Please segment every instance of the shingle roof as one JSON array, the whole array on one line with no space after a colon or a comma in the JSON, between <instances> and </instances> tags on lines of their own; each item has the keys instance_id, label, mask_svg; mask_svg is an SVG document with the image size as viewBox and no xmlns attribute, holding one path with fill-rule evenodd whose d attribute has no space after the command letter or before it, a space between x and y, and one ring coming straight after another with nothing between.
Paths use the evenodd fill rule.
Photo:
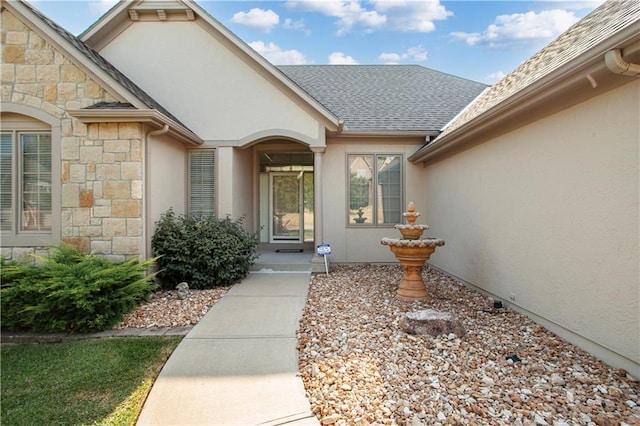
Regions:
<instances>
[{"instance_id":1,"label":"shingle roof","mask_svg":"<svg viewBox=\"0 0 640 426\"><path fill-rule=\"evenodd\" d=\"M25 1L20 2L37 16L53 30L67 41L85 57L115 80L132 94L149 109L154 109L178 123L186 128L179 120L138 86L116 68L93 49L84 43L77 37L70 33Z\"/></svg>"},{"instance_id":2,"label":"shingle roof","mask_svg":"<svg viewBox=\"0 0 640 426\"><path fill-rule=\"evenodd\" d=\"M383 132L437 132L487 87L483 84L426 68L418 65L301 65L277 67L303 89L337 116L345 121L344 131Z\"/></svg>"},{"instance_id":3,"label":"shingle roof","mask_svg":"<svg viewBox=\"0 0 640 426\"><path fill-rule=\"evenodd\" d=\"M291 80L335 115L345 121L344 130L359 132L403 132L432 133L437 132L487 87L483 84L415 65L305 65L277 67ZM84 56L125 88L148 108L155 109L185 127L180 121L93 49L25 2L21 2Z\"/></svg>"},{"instance_id":4,"label":"shingle roof","mask_svg":"<svg viewBox=\"0 0 640 426\"><path fill-rule=\"evenodd\" d=\"M460 116L446 128L441 136L451 132L514 95L567 63L588 51L624 28L640 21L640 2L621 0L609 0L577 23L493 86L464 111Z\"/></svg>"},{"instance_id":5,"label":"shingle roof","mask_svg":"<svg viewBox=\"0 0 640 426\"><path fill-rule=\"evenodd\" d=\"M136 109L134 108L136 107L129 103L115 102L105 102L103 101L86 107L86 109Z\"/></svg>"}]
</instances>

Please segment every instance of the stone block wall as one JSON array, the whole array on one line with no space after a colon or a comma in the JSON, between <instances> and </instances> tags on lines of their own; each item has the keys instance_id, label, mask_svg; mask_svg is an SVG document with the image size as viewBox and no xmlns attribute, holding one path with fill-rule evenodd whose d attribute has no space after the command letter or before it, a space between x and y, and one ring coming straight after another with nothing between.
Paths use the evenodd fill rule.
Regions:
<instances>
[{"instance_id":1,"label":"stone block wall","mask_svg":"<svg viewBox=\"0 0 640 426\"><path fill-rule=\"evenodd\" d=\"M62 238L64 242L71 244L82 250L117 258L140 255L142 246L142 200L143 196L142 163L142 127L135 123L97 123L86 126L87 137L73 137L63 138L62 161L62 189L61 193L62 219Z\"/></svg>"},{"instance_id":2,"label":"stone block wall","mask_svg":"<svg viewBox=\"0 0 640 426\"><path fill-rule=\"evenodd\" d=\"M59 191L61 210L61 240L82 250L118 259L141 256L143 244L142 224L143 176L143 129L140 123L99 123L87 125L69 116L66 110L79 109L104 101L109 102L117 100L86 73L35 31L27 26L7 10L2 10L2 34L1 99L3 103L22 104L39 109L60 120L62 138L52 143L60 144L61 158L53 160L53 167L61 167L62 181L52 186ZM2 254L5 258L20 257L42 250L34 247L3 247Z\"/></svg>"}]
</instances>

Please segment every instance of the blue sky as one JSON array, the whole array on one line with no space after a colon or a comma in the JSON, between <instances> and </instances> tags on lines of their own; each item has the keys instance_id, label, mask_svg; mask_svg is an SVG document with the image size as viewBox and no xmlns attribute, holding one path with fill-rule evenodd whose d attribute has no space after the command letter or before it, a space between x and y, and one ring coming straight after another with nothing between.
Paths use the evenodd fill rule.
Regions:
<instances>
[{"instance_id":1,"label":"blue sky","mask_svg":"<svg viewBox=\"0 0 640 426\"><path fill-rule=\"evenodd\" d=\"M276 65L301 64L416 64L477 81L491 84L509 72L603 2L603 0L586 1L578 0L534 1L521 0L501 1L467 0L363 0L211 1L199 0L198 4L252 47ZM41 11L74 34L80 34L117 2L112 0L80 1L29 0Z\"/></svg>"}]
</instances>

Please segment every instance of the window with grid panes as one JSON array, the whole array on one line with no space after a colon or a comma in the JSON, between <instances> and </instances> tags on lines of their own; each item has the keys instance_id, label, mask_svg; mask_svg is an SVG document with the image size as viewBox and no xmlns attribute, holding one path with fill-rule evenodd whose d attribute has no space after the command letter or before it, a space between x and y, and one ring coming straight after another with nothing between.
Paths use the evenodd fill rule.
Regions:
<instances>
[{"instance_id":1,"label":"window with grid panes","mask_svg":"<svg viewBox=\"0 0 640 426\"><path fill-rule=\"evenodd\" d=\"M349 197L348 204L349 210L348 225L355 226L379 226L394 225L402 222L403 184L402 156L393 154L350 154L348 158L348 191Z\"/></svg>"}]
</instances>

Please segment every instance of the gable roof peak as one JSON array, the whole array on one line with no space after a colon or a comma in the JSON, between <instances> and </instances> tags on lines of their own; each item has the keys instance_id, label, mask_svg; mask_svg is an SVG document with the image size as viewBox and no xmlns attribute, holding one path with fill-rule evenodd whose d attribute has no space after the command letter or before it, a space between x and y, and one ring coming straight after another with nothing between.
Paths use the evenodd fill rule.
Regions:
<instances>
[{"instance_id":1,"label":"gable roof peak","mask_svg":"<svg viewBox=\"0 0 640 426\"><path fill-rule=\"evenodd\" d=\"M164 121L170 122L173 127L180 133L186 135L185 140L198 144L203 142L196 135L167 110L104 58L99 53L30 4L23 0L17 0L9 2L3 2L2 6L29 24L32 29L37 32L76 65L82 69L96 82L118 99L109 109L119 109L143 111L154 111ZM132 105L126 107L122 109L122 105Z\"/></svg>"},{"instance_id":2,"label":"gable roof peak","mask_svg":"<svg viewBox=\"0 0 640 426\"><path fill-rule=\"evenodd\" d=\"M339 129L340 119L330 110L302 90L286 76L275 66L217 20L193 0L138 0L133 2L122 0L99 19L88 29L79 36L88 45L99 51L129 26L142 21L178 21L182 20L199 21L200 25L212 33L220 34L220 40L225 40L237 50L239 55L243 55L255 64L257 69L267 75L269 80L275 80L286 90L301 100L320 116L323 123L331 132Z\"/></svg>"}]
</instances>

